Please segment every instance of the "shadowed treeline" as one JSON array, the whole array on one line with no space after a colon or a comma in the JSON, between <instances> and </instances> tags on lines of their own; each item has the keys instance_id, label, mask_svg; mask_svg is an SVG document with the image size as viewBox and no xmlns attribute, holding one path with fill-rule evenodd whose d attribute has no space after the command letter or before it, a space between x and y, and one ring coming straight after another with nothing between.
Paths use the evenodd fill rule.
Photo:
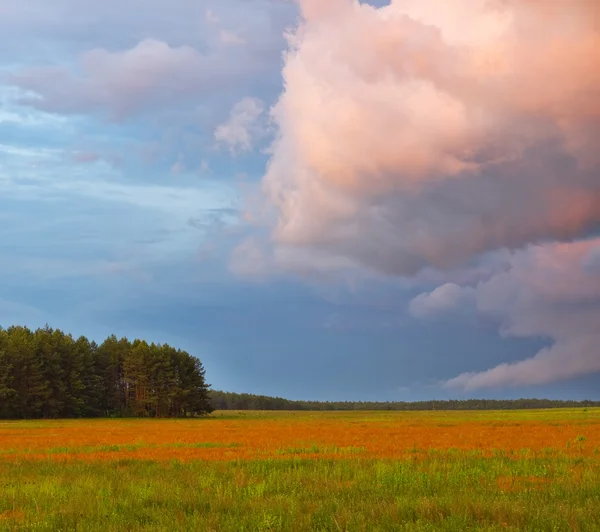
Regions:
<instances>
[{"instance_id":1,"label":"shadowed treeline","mask_svg":"<svg viewBox=\"0 0 600 532\"><path fill-rule=\"evenodd\" d=\"M220 391L210 390L209 395L212 404L215 409L226 410L311 410L315 411L334 410L485 410L506 410L552 408L568 408L600 406L600 401L565 401L542 399L497 400L481 399L434 401L400 402L360 402L341 401L337 402L309 401L294 401L281 398L247 394L240 394Z\"/></svg>"},{"instance_id":2,"label":"shadowed treeline","mask_svg":"<svg viewBox=\"0 0 600 532\"><path fill-rule=\"evenodd\" d=\"M337 410L494 410L589 407L600 406L600 401L564 401L541 399L494 400L482 399L406 402L294 401L283 398L209 390L202 363L188 353L165 344L159 345L137 339L132 341L112 335L99 345L83 336L77 339L49 326L34 331L26 327L14 326L7 329L0 328L0 418L13 419L99 417L176 417L207 414L214 410L297 410L314 411Z\"/></svg>"},{"instance_id":3,"label":"shadowed treeline","mask_svg":"<svg viewBox=\"0 0 600 532\"><path fill-rule=\"evenodd\" d=\"M104 417L138 416L143 417L174 417L205 414L212 410L207 399L208 386L205 381L205 371L200 361L189 354L165 344L158 345L139 340L118 339L113 335L99 345L82 336L75 340L72 336L47 326L33 331L25 327L0 328L0 418L16 419L31 418Z\"/></svg>"}]
</instances>

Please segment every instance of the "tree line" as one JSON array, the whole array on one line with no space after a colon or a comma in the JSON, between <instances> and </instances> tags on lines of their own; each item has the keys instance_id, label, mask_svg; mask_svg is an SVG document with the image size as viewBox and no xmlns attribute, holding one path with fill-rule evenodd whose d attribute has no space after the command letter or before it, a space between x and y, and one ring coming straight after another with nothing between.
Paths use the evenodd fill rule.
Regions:
<instances>
[{"instance_id":1,"label":"tree line","mask_svg":"<svg viewBox=\"0 0 600 532\"><path fill-rule=\"evenodd\" d=\"M493 400L487 399L445 400L407 402L378 402L348 401L340 402L318 401L295 401L282 398L258 395L233 393L214 390L209 390L209 396L211 403L215 409L224 410L301 410L311 411L352 410L383 410L406 411L437 410L505 410L590 407L600 406L600 401L566 401L542 399Z\"/></svg>"},{"instance_id":2,"label":"tree line","mask_svg":"<svg viewBox=\"0 0 600 532\"><path fill-rule=\"evenodd\" d=\"M0 328L0 418L12 419L139 416L144 417L176 417L208 414L212 411L208 396L209 386L205 381L205 371L201 362L186 352L164 344L150 344L138 339L130 341L126 338L109 337L99 345L83 336L76 338L47 326L33 331L26 327L14 326L7 329Z\"/></svg>"},{"instance_id":3,"label":"tree line","mask_svg":"<svg viewBox=\"0 0 600 532\"><path fill-rule=\"evenodd\" d=\"M201 361L182 350L167 345L110 336L99 345L83 336L76 338L48 326L33 331L26 327L14 326L7 329L0 328L0 418L11 419L98 417L179 417L204 415L216 410L294 410L317 411L346 410L502 410L587 407L600 406L600 401L565 401L542 399L493 400L485 399L404 402L326 401L295 401L277 397L211 390L205 379L205 371Z\"/></svg>"}]
</instances>

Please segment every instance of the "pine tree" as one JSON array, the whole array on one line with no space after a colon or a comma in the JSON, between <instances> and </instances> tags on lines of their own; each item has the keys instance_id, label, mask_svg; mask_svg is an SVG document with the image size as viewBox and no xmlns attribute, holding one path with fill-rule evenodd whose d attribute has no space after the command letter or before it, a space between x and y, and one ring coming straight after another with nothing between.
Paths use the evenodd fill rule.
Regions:
<instances>
[{"instance_id":1,"label":"pine tree","mask_svg":"<svg viewBox=\"0 0 600 532\"><path fill-rule=\"evenodd\" d=\"M13 366L6 349L8 338L7 332L0 328L0 418L10 418L15 417L16 411L14 403L16 396L16 391L13 387L14 383Z\"/></svg>"},{"instance_id":2,"label":"pine tree","mask_svg":"<svg viewBox=\"0 0 600 532\"><path fill-rule=\"evenodd\" d=\"M96 417L102 415L102 409L101 405L102 397L102 373L99 369L97 358L97 351L98 347L95 342L90 342L86 337L82 336L75 341L74 349L77 353L76 357L79 361L81 368L80 379L83 387L80 394L82 402L81 416L86 417Z\"/></svg>"},{"instance_id":3,"label":"pine tree","mask_svg":"<svg viewBox=\"0 0 600 532\"><path fill-rule=\"evenodd\" d=\"M43 417L43 408L50 398L49 384L46 379L41 361L36 350L35 340L32 331L24 327L10 327L8 331L8 339L6 347L6 354L13 371L13 387L16 393L13 406L15 418L36 418Z\"/></svg>"},{"instance_id":4,"label":"pine tree","mask_svg":"<svg viewBox=\"0 0 600 532\"><path fill-rule=\"evenodd\" d=\"M135 340L124 358L123 363L123 376L125 387L125 405L128 414L132 414L138 416L145 416L149 414L149 403L150 397L148 368L149 356L149 346L145 341Z\"/></svg>"},{"instance_id":5,"label":"pine tree","mask_svg":"<svg viewBox=\"0 0 600 532\"><path fill-rule=\"evenodd\" d=\"M45 418L93 416L123 416L127 415L161 417L172 416L202 415L211 411L204 369L200 361L187 353L167 345L158 345L136 340L132 343L125 338L117 339L113 334L99 346L82 336L76 342L72 336L46 326L33 332L25 327L0 328L0 418Z\"/></svg>"},{"instance_id":6,"label":"pine tree","mask_svg":"<svg viewBox=\"0 0 600 532\"><path fill-rule=\"evenodd\" d=\"M48 394L42 406L43 416L46 418L55 418L59 417L64 413L67 390L67 383L64 360L66 347L61 331L55 331L47 325L42 329L36 330L33 335L36 355L41 362L42 372L47 386Z\"/></svg>"}]
</instances>

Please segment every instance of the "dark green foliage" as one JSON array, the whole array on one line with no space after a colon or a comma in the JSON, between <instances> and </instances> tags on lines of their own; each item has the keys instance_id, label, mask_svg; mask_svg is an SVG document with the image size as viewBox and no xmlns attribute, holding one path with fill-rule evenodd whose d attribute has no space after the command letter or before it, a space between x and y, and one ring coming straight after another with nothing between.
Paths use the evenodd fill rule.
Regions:
<instances>
[{"instance_id":1,"label":"dark green foliage","mask_svg":"<svg viewBox=\"0 0 600 532\"><path fill-rule=\"evenodd\" d=\"M131 341L110 336L99 346L84 337L75 340L72 336L47 327L33 331L25 327L0 328L0 418L17 419L30 418L64 418L110 416L174 417L206 414L212 411L208 398L208 386L205 381L205 371L200 361L189 354L166 345L149 344L140 340Z\"/></svg>"},{"instance_id":2,"label":"dark green foliage","mask_svg":"<svg viewBox=\"0 0 600 532\"><path fill-rule=\"evenodd\" d=\"M366 411L381 410L401 410L405 411L438 410L504 410L587 407L600 406L600 402L588 401L564 401L541 399L495 400L478 399L437 401L399 402L348 402L294 401L281 398L247 394L242 394L211 390L209 396L211 403L215 409L224 410L293 410L316 411L336 410L340 411L351 410L362 410Z\"/></svg>"}]
</instances>

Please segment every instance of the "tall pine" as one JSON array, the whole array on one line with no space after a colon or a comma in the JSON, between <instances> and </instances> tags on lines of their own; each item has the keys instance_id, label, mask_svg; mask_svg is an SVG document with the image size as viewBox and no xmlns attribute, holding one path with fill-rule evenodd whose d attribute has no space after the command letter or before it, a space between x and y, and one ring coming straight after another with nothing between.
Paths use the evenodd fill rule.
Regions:
<instances>
[{"instance_id":1,"label":"tall pine","mask_svg":"<svg viewBox=\"0 0 600 532\"><path fill-rule=\"evenodd\" d=\"M130 341L125 338L117 339L113 334L99 346L82 336L75 341L72 336L46 326L35 331L22 327L0 328L0 418L44 418L114 416L164 417L171 416L198 416L211 412L204 369L200 361L187 353L167 345L150 344L141 340Z\"/></svg>"}]
</instances>

